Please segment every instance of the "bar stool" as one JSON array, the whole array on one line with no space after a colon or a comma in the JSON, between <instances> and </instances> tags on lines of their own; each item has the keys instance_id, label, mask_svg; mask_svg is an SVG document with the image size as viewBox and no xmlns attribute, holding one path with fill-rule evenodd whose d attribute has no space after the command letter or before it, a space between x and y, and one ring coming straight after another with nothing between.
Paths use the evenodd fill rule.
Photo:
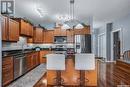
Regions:
<instances>
[{"instance_id":1,"label":"bar stool","mask_svg":"<svg viewBox=\"0 0 130 87\"><path fill-rule=\"evenodd\" d=\"M95 70L95 58L94 54L88 53L84 53L82 54L75 54L75 68L76 70L80 70L80 78L78 80L79 84L80 82L80 87L85 87L85 82L88 82L89 80L85 78L85 71L94 70Z\"/></svg>"},{"instance_id":2,"label":"bar stool","mask_svg":"<svg viewBox=\"0 0 130 87\"><path fill-rule=\"evenodd\" d=\"M54 78L55 84L57 86L62 86L64 82L64 81L61 77L61 71L64 70L65 70L65 55L63 54L48 54L47 57L47 70L56 70L56 78Z\"/></svg>"}]
</instances>

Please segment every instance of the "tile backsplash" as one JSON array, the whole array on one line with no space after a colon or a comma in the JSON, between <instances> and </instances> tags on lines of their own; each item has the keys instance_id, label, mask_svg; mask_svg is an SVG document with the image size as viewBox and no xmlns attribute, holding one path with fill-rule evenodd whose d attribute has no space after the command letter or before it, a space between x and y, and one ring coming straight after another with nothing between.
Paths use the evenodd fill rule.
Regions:
<instances>
[{"instance_id":1,"label":"tile backsplash","mask_svg":"<svg viewBox=\"0 0 130 87\"><path fill-rule=\"evenodd\" d=\"M61 44L28 44L27 42L27 38L25 37L19 37L19 41L17 42L2 42L2 50L5 51L12 50L25 49L31 49L36 47L45 48L51 48L49 47L55 48L56 46L57 45L61 45ZM68 48L73 48L73 44L63 44L64 45Z\"/></svg>"},{"instance_id":2,"label":"tile backsplash","mask_svg":"<svg viewBox=\"0 0 130 87\"><path fill-rule=\"evenodd\" d=\"M2 42L2 50L12 50L25 48L29 48L29 45L27 43L27 38L25 37L19 37L19 41L17 42Z\"/></svg>"}]
</instances>

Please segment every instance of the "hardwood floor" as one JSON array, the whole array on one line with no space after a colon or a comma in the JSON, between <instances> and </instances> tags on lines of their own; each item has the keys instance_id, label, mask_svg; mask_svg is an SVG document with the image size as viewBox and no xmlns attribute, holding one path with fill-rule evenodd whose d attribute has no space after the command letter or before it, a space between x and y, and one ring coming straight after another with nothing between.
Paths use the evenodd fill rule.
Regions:
<instances>
[{"instance_id":1,"label":"hardwood floor","mask_svg":"<svg viewBox=\"0 0 130 87\"><path fill-rule=\"evenodd\" d=\"M130 64L127 64L127 67L120 64L123 64L118 62L117 63L117 64L113 62L112 63L110 62L103 62L99 60L98 59L97 66L97 87L130 87ZM46 79L47 74L45 74L36 84L34 87L55 87L53 86L46 86L46 84L44 80ZM65 87L80 87L78 86L71 86L67 85L69 86L62 86ZM92 86L86 86L89 87L94 87ZM123 69L126 68L128 69ZM123 67L125 68L122 68Z\"/></svg>"},{"instance_id":2,"label":"hardwood floor","mask_svg":"<svg viewBox=\"0 0 130 87\"><path fill-rule=\"evenodd\" d=\"M98 64L98 87L130 87L130 73L126 72L125 70L126 66L121 65L121 67L117 61L117 63L113 63L107 62L107 63L99 61ZM128 64L129 67L127 67L127 71L129 71L130 72L130 64ZM122 68L119 68L120 67Z\"/></svg>"}]
</instances>

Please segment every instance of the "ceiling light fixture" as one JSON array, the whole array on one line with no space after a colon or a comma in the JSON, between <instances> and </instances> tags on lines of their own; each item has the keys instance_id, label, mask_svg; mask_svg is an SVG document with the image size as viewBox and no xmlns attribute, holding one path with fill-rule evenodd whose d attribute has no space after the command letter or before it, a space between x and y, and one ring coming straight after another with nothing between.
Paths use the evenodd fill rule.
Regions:
<instances>
[{"instance_id":1,"label":"ceiling light fixture","mask_svg":"<svg viewBox=\"0 0 130 87\"><path fill-rule=\"evenodd\" d=\"M43 17L48 14L47 11L43 9L44 8L40 6L40 2L41 4L40 0L37 0L35 8L36 11L40 17Z\"/></svg>"},{"instance_id":2,"label":"ceiling light fixture","mask_svg":"<svg viewBox=\"0 0 130 87\"><path fill-rule=\"evenodd\" d=\"M75 0L70 0L69 5L70 3L69 10L69 14L63 15L58 15L60 14L56 15L57 20L58 19L57 23L64 26L63 28L70 29L74 29L75 27L78 28L83 28L84 27L80 21L76 19L75 14ZM80 26L79 27L79 25L80 25Z\"/></svg>"},{"instance_id":3,"label":"ceiling light fixture","mask_svg":"<svg viewBox=\"0 0 130 87\"><path fill-rule=\"evenodd\" d=\"M68 27L69 25L71 29L74 29L79 23L81 26L81 22L80 21L76 19L75 14L75 0L70 0L70 20L65 21L64 23L68 25Z\"/></svg>"},{"instance_id":4,"label":"ceiling light fixture","mask_svg":"<svg viewBox=\"0 0 130 87\"><path fill-rule=\"evenodd\" d=\"M45 10L44 12L42 8L36 8L36 10L40 17L44 17L47 13Z\"/></svg>"}]
</instances>

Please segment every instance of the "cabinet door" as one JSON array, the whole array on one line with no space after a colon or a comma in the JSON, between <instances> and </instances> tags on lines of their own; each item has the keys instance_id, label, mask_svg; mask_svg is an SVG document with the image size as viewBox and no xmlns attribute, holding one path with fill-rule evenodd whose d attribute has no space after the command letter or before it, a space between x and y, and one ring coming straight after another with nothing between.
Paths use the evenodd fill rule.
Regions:
<instances>
[{"instance_id":1,"label":"cabinet door","mask_svg":"<svg viewBox=\"0 0 130 87\"><path fill-rule=\"evenodd\" d=\"M86 34L90 34L90 27L86 27L82 29L81 30L81 34L84 34L82 35Z\"/></svg>"},{"instance_id":2,"label":"cabinet door","mask_svg":"<svg viewBox=\"0 0 130 87\"><path fill-rule=\"evenodd\" d=\"M23 35L27 35L28 31L27 33L27 26L28 26L26 22L24 20L20 20L20 34Z\"/></svg>"},{"instance_id":3,"label":"cabinet door","mask_svg":"<svg viewBox=\"0 0 130 87\"><path fill-rule=\"evenodd\" d=\"M8 26L9 32L9 41L18 41L19 39L19 23L11 19L9 19L9 28Z\"/></svg>"},{"instance_id":4,"label":"cabinet door","mask_svg":"<svg viewBox=\"0 0 130 87\"><path fill-rule=\"evenodd\" d=\"M67 43L74 43L74 31L72 30L68 30L66 31L67 33Z\"/></svg>"},{"instance_id":5,"label":"cabinet door","mask_svg":"<svg viewBox=\"0 0 130 87\"><path fill-rule=\"evenodd\" d=\"M54 36L60 36L61 34L61 29L60 28L56 28L55 30L54 28Z\"/></svg>"},{"instance_id":6,"label":"cabinet door","mask_svg":"<svg viewBox=\"0 0 130 87\"><path fill-rule=\"evenodd\" d=\"M1 21L2 29L2 40L7 41L8 39L8 32L7 27L8 29L7 25L8 27L7 22L7 17L2 16L2 23Z\"/></svg>"},{"instance_id":7,"label":"cabinet door","mask_svg":"<svg viewBox=\"0 0 130 87\"><path fill-rule=\"evenodd\" d=\"M54 41L54 31L52 30L46 30L44 33L44 43L53 43Z\"/></svg>"},{"instance_id":8,"label":"cabinet door","mask_svg":"<svg viewBox=\"0 0 130 87\"><path fill-rule=\"evenodd\" d=\"M41 28L35 28L34 31L34 35L33 40L34 38L34 43L42 43L43 41L43 29Z\"/></svg>"},{"instance_id":9,"label":"cabinet door","mask_svg":"<svg viewBox=\"0 0 130 87\"><path fill-rule=\"evenodd\" d=\"M34 52L36 53L33 53L34 65L34 67L38 65L39 63L39 52Z\"/></svg>"},{"instance_id":10,"label":"cabinet door","mask_svg":"<svg viewBox=\"0 0 130 87\"><path fill-rule=\"evenodd\" d=\"M74 29L75 36L76 35L81 35L90 34L90 27L89 26L81 29Z\"/></svg>"},{"instance_id":11,"label":"cabinet door","mask_svg":"<svg viewBox=\"0 0 130 87\"><path fill-rule=\"evenodd\" d=\"M52 30L48 30L47 34L48 36L48 43L53 43L54 39L54 31Z\"/></svg>"},{"instance_id":12,"label":"cabinet door","mask_svg":"<svg viewBox=\"0 0 130 87\"><path fill-rule=\"evenodd\" d=\"M26 36L32 37L33 35L33 27L30 23L26 23L27 28L26 29Z\"/></svg>"},{"instance_id":13,"label":"cabinet door","mask_svg":"<svg viewBox=\"0 0 130 87\"><path fill-rule=\"evenodd\" d=\"M13 57L5 57L7 58L3 58L2 63L2 85L4 86L11 82L11 80L12 82L14 77L13 74Z\"/></svg>"},{"instance_id":14,"label":"cabinet door","mask_svg":"<svg viewBox=\"0 0 130 87\"><path fill-rule=\"evenodd\" d=\"M66 30L67 29L61 29L61 36L66 36L67 35Z\"/></svg>"},{"instance_id":15,"label":"cabinet door","mask_svg":"<svg viewBox=\"0 0 130 87\"><path fill-rule=\"evenodd\" d=\"M26 61L27 71L30 70L32 65L31 66L32 61L31 63L32 56L30 52L29 54L26 55Z\"/></svg>"},{"instance_id":16,"label":"cabinet door","mask_svg":"<svg viewBox=\"0 0 130 87\"><path fill-rule=\"evenodd\" d=\"M51 51L43 50L45 51L40 51L40 61L41 65L42 63L46 63L46 57L45 56Z\"/></svg>"},{"instance_id":17,"label":"cabinet door","mask_svg":"<svg viewBox=\"0 0 130 87\"><path fill-rule=\"evenodd\" d=\"M82 31L81 33L81 29L74 29L74 34L77 35L81 35Z\"/></svg>"},{"instance_id":18,"label":"cabinet door","mask_svg":"<svg viewBox=\"0 0 130 87\"><path fill-rule=\"evenodd\" d=\"M29 26L29 36L31 36L32 38L33 34L33 27L30 23Z\"/></svg>"},{"instance_id":19,"label":"cabinet door","mask_svg":"<svg viewBox=\"0 0 130 87\"><path fill-rule=\"evenodd\" d=\"M33 38L27 38L27 43L33 43Z\"/></svg>"}]
</instances>

